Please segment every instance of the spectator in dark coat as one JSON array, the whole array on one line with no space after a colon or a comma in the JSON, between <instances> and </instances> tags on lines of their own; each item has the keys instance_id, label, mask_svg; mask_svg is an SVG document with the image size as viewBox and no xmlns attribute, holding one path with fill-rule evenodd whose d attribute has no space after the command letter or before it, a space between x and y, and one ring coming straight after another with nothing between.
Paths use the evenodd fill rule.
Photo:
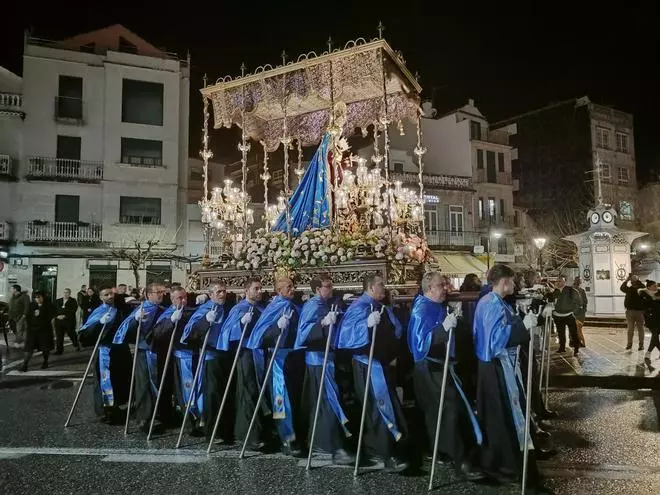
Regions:
<instances>
[{"instance_id":1,"label":"spectator in dark coat","mask_svg":"<svg viewBox=\"0 0 660 495\"><path fill-rule=\"evenodd\" d=\"M51 302L46 298L43 292L39 291L34 291L34 300L30 305L27 316L27 330L23 365L21 369L23 372L27 371L28 364L35 350L41 350L43 357L42 369L48 368L48 359L50 352L53 348L53 332L51 324L56 312L55 308Z\"/></svg>"}]
</instances>

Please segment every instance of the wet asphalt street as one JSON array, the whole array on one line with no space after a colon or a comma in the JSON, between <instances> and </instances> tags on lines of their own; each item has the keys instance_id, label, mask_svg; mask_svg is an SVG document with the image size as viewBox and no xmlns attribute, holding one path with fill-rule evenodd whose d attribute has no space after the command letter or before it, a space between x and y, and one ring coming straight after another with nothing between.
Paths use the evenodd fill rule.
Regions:
<instances>
[{"instance_id":1,"label":"wet asphalt street","mask_svg":"<svg viewBox=\"0 0 660 495\"><path fill-rule=\"evenodd\" d=\"M70 429L63 426L88 354L73 352L69 346L63 356L54 360L47 376L39 371L40 358L35 358L29 374L17 373L15 364L10 364L0 380L0 494L34 494L177 493L266 493L270 494L335 493L424 493L428 479L428 463L419 471L397 475L368 471L353 481L352 469L332 467L321 459L317 468L306 474L303 461L276 455L253 454L243 460L238 459L238 447L219 447L218 452L207 457L204 442L184 436L184 448L174 451L177 431L168 431L147 443L145 434L135 432L124 438L122 427L99 424L91 413L91 395L84 392ZM539 462L546 486L559 494L651 494L660 491L660 437L659 426L660 392L648 390L616 390L576 386L572 388L552 389L549 406L559 413L559 418L547 423L559 453L550 460ZM435 493L520 493L519 487L476 484L458 480L449 469L438 468Z\"/></svg>"}]
</instances>

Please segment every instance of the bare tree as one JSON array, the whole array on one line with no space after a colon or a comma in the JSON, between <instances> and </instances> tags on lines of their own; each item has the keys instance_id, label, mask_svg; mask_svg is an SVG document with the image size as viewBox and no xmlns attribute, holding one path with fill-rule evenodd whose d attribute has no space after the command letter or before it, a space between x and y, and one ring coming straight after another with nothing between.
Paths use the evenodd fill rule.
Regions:
<instances>
[{"instance_id":1,"label":"bare tree","mask_svg":"<svg viewBox=\"0 0 660 495\"><path fill-rule=\"evenodd\" d=\"M176 241L176 237L181 227L177 228L170 241L163 241L167 234L167 230L160 228L150 228L146 226L137 234L129 237L114 248L110 249L110 255L114 258L123 261L127 261L135 279L135 287L140 287L140 269L146 266L147 261L156 260L169 260L181 258L175 255L177 248Z\"/></svg>"}]
</instances>

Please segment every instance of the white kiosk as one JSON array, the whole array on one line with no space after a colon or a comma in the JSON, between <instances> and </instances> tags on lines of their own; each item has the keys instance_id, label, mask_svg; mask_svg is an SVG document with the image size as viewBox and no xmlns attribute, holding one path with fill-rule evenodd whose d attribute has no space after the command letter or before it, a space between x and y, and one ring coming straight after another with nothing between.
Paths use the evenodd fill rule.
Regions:
<instances>
[{"instance_id":1,"label":"white kiosk","mask_svg":"<svg viewBox=\"0 0 660 495\"><path fill-rule=\"evenodd\" d=\"M598 181L599 196L597 205L589 211L588 216L590 227L588 231L565 238L578 246L580 276L588 298L587 314L597 316L619 316L625 314L624 300L625 294L620 291L621 284L627 279L631 269L630 255L632 242L636 239L647 234L640 232L622 230L616 227L615 222L617 214L613 208L602 203L602 197L600 193L600 181Z\"/></svg>"}]
</instances>

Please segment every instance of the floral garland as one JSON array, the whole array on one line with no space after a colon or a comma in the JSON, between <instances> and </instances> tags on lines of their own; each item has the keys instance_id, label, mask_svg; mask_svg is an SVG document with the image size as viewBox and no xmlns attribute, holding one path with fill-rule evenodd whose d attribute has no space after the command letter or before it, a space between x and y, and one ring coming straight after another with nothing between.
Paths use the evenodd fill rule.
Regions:
<instances>
[{"instance_id":1,"label":"floral garland","mask_svg":"<svg viewBox=\"0 0 660 495\"><path fill-rule=\"evenodd\" d=\"M311 267L321 267L349 262L360 259L385 259L396 264L415 264L431 261L432 257L425 240L416 235L406 235L402 233L391 234L388 227L362 232L345 232L328 229L310 229L290 239L285 232L275 231L257 230L252 238L248 240L246 246L231 260L222 264L222 268L234 268L253 270L266 267L284 267L288 268Z\"/></svg>"}]
</instances>

